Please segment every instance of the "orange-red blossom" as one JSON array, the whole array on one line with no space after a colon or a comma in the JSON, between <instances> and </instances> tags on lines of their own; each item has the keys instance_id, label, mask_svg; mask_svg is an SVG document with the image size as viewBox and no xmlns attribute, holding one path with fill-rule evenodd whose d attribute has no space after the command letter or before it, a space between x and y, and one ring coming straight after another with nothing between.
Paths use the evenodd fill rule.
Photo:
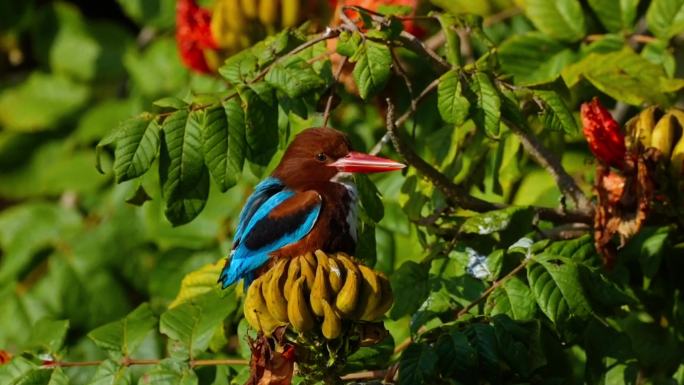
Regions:
<instances>
[{"instance_id":1,"label":"orange-red blossom","mask_svg":"<svg viewBox=\"0 0 684 385\"><path fill-rule=\"evenodd\" d=\"M623 169L625 165L625 158L626 150L624 134L621 132L619 124L615 121L609 112L601 104L598 99L595 98L590 102L582 104L581 109L581 117L583 125L583 132L591 151L598 160L612 167Z\"/></svg>"}]
</instances>

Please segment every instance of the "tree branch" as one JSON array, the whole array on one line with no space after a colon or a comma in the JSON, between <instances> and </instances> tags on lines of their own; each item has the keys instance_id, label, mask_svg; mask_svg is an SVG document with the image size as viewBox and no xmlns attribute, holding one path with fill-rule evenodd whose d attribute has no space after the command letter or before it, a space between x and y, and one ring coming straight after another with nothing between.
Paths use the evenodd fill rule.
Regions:
<instances>
[{"instance_id":1,"label":"tree branch","mask_svg":"<svg viewBox=\"0 0 684 385\"><path fill-rule=\"evenodd\" d=\"M593 205L579 187L574 180L563 167L560 161L556 156L543 146L533 134L511 122L505 122L513 133L519 137L524 148L534 159L538 163L550 173L555 180L563 195L572 200L578 212L587 216L591 217L593 212Z\"/></svg>"},{"instance_id":2,"label":"tree branch","mask_svg":"<svg viewBox=\"0 0 684 385\"><path fill-rule=\"evenodd\" d=\"M190 366L193 367L201 366L242 365L247 365L250 363L246 360L240 359L199 359L195 360L190 360ZM52 369L56 367L79 367L98 366L104 361L100 360L96 360L92 361L46 361L40 368L47 369ZM160 363L162 359L133 359L125 357L120 363L122 366L145 365L156 365Z\"/></svg>"}]
</instances>

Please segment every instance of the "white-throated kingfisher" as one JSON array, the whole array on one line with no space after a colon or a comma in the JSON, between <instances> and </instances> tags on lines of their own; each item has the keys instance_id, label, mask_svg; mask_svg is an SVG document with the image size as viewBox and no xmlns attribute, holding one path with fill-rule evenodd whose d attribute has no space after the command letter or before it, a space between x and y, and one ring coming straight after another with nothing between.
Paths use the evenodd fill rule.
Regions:
<instances>
[{"instance_id":1,"label":"white-throated kingfisher","mask_svg":"<svg viewBox=\"0 0 684 385\"><path fill-rule=\"evenodd\" d=\"M279 164L270 176L258 184L242 209L233 242L231 254L218 279L224 288L243 278L246 286L253 280L256 270L267 264L268 259L293 257L320 249L327 252L341 252L353 253L356 245L356 212L357 196L355 187L346 176L352 173L371 173L403 169L404 164L372 155L352 151L347 137L341 132L331 128L309 128L298 134L286 150Z\"/></svg>"}]
</instances>

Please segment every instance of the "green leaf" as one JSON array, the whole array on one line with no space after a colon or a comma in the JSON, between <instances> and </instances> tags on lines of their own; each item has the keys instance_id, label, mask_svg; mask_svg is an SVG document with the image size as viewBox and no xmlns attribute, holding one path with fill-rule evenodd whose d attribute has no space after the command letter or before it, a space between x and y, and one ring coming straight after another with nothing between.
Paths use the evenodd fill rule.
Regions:
<instances>
[{"instance_id":1,"label":"green leaf","mask_svg":"<svg viewBox=\"0 0 684 385\"><path fill-rule=\"evenodd\" d=\"M654 64L662 66L667 77L672 78L675 76L676 66L676 60L671 49L670 48L668 42L657 40L648 43L645 45L640 53L640 55Z\"/></svg>"},{"instance_id":2,"label":"green leaf","mask_svg":"<svg viewBox=\"0 0 684 385\"><path fill-rule=\"evenodd\" d=\"M429 293L428 277L429 271L429 266L425 264L420 264L413 261L406 261L390 276L391 286L393 289L395 298L402 299L395 302L390 313L390 317L395 320L409 314L415 313L425 300Z\"/></svg>"},{"instance_id":3,"label":"green leaf","mask_svg":"<svg viewBox=\"0 0 684 385\"><path fill-rule=\"evenodd\" d=\"M117 137L115 151L114 172L117 184L143 175L151 166L159 151L160 135L160 127L154 116L147 115L130 119L122 123L119 129L121 132Z\"/></svg>"},{"instance_id":4,"label":"green leaf","mask_svg":"<svg viewBox=\"0 0 684 385\"><path fill-rule=\"evenodd\" d=\"M461 47L459 35L453 27L457 26L457 20L452 16L448 14L440 14L437 16L446 39L445 49L448 62L452 66L457 68L461 66Z\"/></svg>"},{"instance_id":5,"label":"green leaf","mask_svg":"<svg viewBox=\"0 0 684 385\"><path fill-rule=\"evenodd\" d=\"M667 40L684 31L684 0L653 0L650 5L646 14L646 18L649 30L657 37Z\"/></svg>"},{"instance_id":6,"label":"green leaf","mask_svg":"<svg viewBox=\"0 0 684 385\"><path fill-rule=\"evenodd\" d=\"M186 86L187 80L187 71L180 61L175 39L169 38L157 38L151 44L141 51L134 49L129 50L124 57L123 61L127 71L130 76L132 88L144 96L154 99L160 97L176 94L179 90Z\"/></svg>"},{"instance_id":7,"label":"green leaf","mask_svg":"<svg viewBox=\"0 0 684 385\"><path fill-rule=\"evenodd\" d=\"M172 308L189 301L194 298L211 291L216 291L220 292L222 297L228 296L232 289L220 290L216 281L225 263L223 260L214 263L205 265L198 269L189 273L183 277L180 288L174 300L168 306Z\"/></svg>"},{"instance_id":8,"label":"green leaf","mask_svg":"<svg viewBox=\"0 0 684 385\"><path fill-rule=\"evenodd\" d=\"M188 108L188 104L182 100L176 97L164 97L153 102L154 105L163 108L169 108L177 110Z\"/></svg>"},{"instance_id":9,"label":"green leaf","mask_svg":"<svg viewBox=\"0 0 684 385\"><path fill-rule=\"evenodd\" d=\"M138 385L198 385L198 379L196 373L183 362L179 362L172 359L168 359L163 361L142 377L138 383Z\"/></svg>"},{"instance_id":10,"label":"green leaf","mask_svg":"<svg viewBox=\"0 0 684 385\"><path fill-rule=\"evenodd\" d=\"M534 31L522 34L515 34L503 42L498 49L498 57L503 71L513 76L515 84L522 85L531 85L544 83L552 81L560 75L562 69L567 65L575 61L575 53L566 45L538 32Z\"/></svg>"},{"instance_id":11,"label":"green leaf","mask_svg":"<svg viewBox=\"0 0 684 385\"><path fill-rule=\"evenodd\" d=\"M639 105L643 103L668 104L667 93L676 91L684 87L684 79L671 79L666 76L662 67L647 60L629 49L625 49L621 51L599 54L594 53L590 54L583 60L563 70L563 77L568 87L573 87L583 76L597 88L617 100L634 105Z\"/></svg>"},{"instance_id":12,"label":"green leaf","mask_svg":"<svg viewBox=\"0 0 684 385\"><path fill-rule=\"evenodd\" d=\"M357 51L362 39L360 33L354 33L347 31L342 32L337 40L336 51L338 54L348 57L352 57Z\"/></svg>"},{"instance_id":13,"label":"green leaf","mask_svg":"<svg viewBox=\"0 0 684 385\"><path fill-rule=\"evenodd\" d=\"M583 38L585 34L585 21L583 12L580 4L578 0L558 0L554 1L540 0L526 0L524 8L525 13L529 18L538 30L555 39L572 42L577 41Z\"/></svg>"},{"instance_id":14,"label":"green leaf","mask_svg":"<svg viewBox=\"0 0 684 385\"><path fill-rule=\"evenodd\" d=\"M259 165L263 166L267 165L277 149L279 139L277 122L278 110L273 89L265 83L261 82L248 87L238 89L245 113L245 134L248 151L247 155L249 160Z\"/></svg>"},{"instance_id":15,"label":"green leaf","mask_svg":"<svg viewBox=\"0 0 684 385\"><path fill-rule=\"evenodd\" d=\"M501 100L498 91L492 83L488 75L482 72L476 72L472 77L469 86L471 92L475 95L476 103L473 107L473 114L472 118L478 128L482 129L490 136L495 137L499 134L501 114Z\"/></svg>"},{"instance_id":16,"label":"green leaf","mask_svg":"<svg viewBox=\"0 0 684 385\"><path fill-rule=\"evenodd\" d=\"M251 50L247 49L229 57L225 62L224 65L219 68L219 74L222 76L232 84L236 86L239 84L245 84L250 81L255 74L258 68L258 59Z\"/></svg>"},{"instance_id":17,"label":"green leaf","mask_svg":"<svg viewBox=\"0 0 684 385\"><path fill-rule=\"evenodd\" d=\"M499 314L505 314L516 320L522 321L534 319L536 312L536 303L530 289L525 282L516 277L511 277L496 289L492 293L488 298L485 307L486 314L493 316Z\"/></svg>"},{"instance_id":18,"label":"green leaf","mask_svg":"<svg viewBox=\"0 0 684 385\"><path fill-rule=\"evenodd\" d=\"M473 378L475 374L474 371L477 367L478 363L478 355L476 350L472 347L465 334L458 330L450 330L449 332L440 335L435 345L435 349L439 356L438 367L438 371L446 376L452 376L458 379L467 381L468 378Z\"/></svg>"},{"instance_id":19,"label":"green leaf","mask_svg":"<svg viewBox=\"0 0 684 385\"><path fill-rule=\"evenodd\" d=\"M204 294L194 297L168 310L161 315L160 324L160 331L172 339L178 341L189 356L193 357L207 349L216 329L235 308L235 304L231 305L232 298L221 298L215 291L210 291Z\"/></svg>"},{"instance_id":20,"label":"green leaf","mask_svg":"<svg viewBox=\"0 0 684 385\"><path fill-rule=\"evenodd\" d=\"M438 88L438 108L441 116L444 121L458 126L462 125L468 117L470 106L468 99L462 95L461 72L457 70L453 70L446 73L440 78Z\"/></svg>"},{"instance_id":21,"label":"green leaf","mask_svg":"<svg viewBox=\"0 0 684 385\"><path fill-rule=\"evenodd\" d=\"M4 283L15 279L16 275L32 263L32 257L41 250L56 246L60 241L74 235L81 227L81 217L74 211L55 204L35 202L18 205L4 210L0 214L0 246L3 252L0 268L0 282Z\"/></svg>"},{"instance_id":22,"label":"green leaf","mask_svg":"<svg viewBox=\"0 0 684 385\"><path fill-rule=\"evenodd\" d=\"M587 317L590 312L590 307L582 290L576 265L571 261L566 259L560 260L545 256L535 257L535 261L527 265L527 276L533 293L538 305L551 321L557 324L564 324L576 318L582 319Z\"/></svg>"},{"instance_id":23,"label":"green leaf","mask_svg":"<svg viewBox=\"0 0 684 385\"><path fill-rule=\"evenodd\" d=\"M86 20L75 5L63 2L53 2L37 9L37 14L32 20L34 37L33 42L36 55L42 60L47 62L54 73L64 75L72 79L83 81L102 80L119 80L124 74L121 57L131 47L134 40L129 30L122 25L103 20Z\"/></svg>"},{"instance_id":24,"label":"green leaf","mask_svg":"<svg viewBox=\"0 0 684 385\"><path fill-rule=\"evenodd\" d=\"M319 89L325 85L325 81L315 72L311 65L301 58L295 57L286 64L275 64L269 71L265 78L267 83L276 89L283 92L290 98L298 98L307 93Z\"/></svg>"},{"instance_id":25,"label":"green leaf","mask_svg":"<svg viewBox=\"0 0 684 385\"><path fill-rule=\"evenodd\" d=\"M383 89L390 76L390 71L392 63L392 58L389 48L383 44L366 39L358 49L354 56L357 60L352 75L359 89L359 93L362 99L367 100Z\"/></svg>"},{"instance_id":26,"label":"green leaf","mask_svg":"<svg viewBox=\"0 0 684 385\"><path fill-rule=\"evenodd\" d=\"M88 384L89 385L131 385L132 383L131 377L126 367L108 359L103 361L98 367L95 374Z\"/></svg>"},{"instance_id":27,"label":"green leaf","mask_svg":"<svg viewBox=\"0 0 684 385\"><path fill-rule=\"evenodd\" d=\"M222 192L226 191L231 187L235 185L239 170L232 169L233 164L229 161L230 130L225 109L220 105L207 108L203 113L202 132L202 148L204 155L205 162L214 180Z\"/></svg>"},{"instance_id":28,"label":"green leaf","mask_svg":"<svg viewBox=\"0 0 684 385\"><path fill-rule=\"evenodd\" d=\"M31 336L28 343L28 347L41 353L53 354L58 352L61 349L64 342L69 325L69 320L56 320L48 318L42 318L34 324L31 330Z\"/></svg>"},{"instance_id":29,"label":"green leaf","mask_svg":"<svg viewBox=\"0 0 684 385\"><path fill-rule=\"evenodd\" d=\"M88 333L88 337L99 347L108 351L117 353L112 357L119 357L119 353L124 356L128 356L135 352L135 350L142 342L149 332L153 330L156 325L156 319L147 303L143 303L123 319L106 324Z\"/></svg>"},{"instance_id":30,"label":"green leaf","mask_svg":"<svg viewBox=\"0 0 684 385\"><path fill-rule=\"evenodd\" d=\"M224 109L226 114L229 129L228 148L228 157L229 167L236 176L239 176L243 168L247 150L246 137L245 113L242 109L240 101L236 98L232 98L224 103Z\"/></svg>"},{"instance_id":31,"label":"green leaf","mask_svg":"<svg viewBox=\"0 0 684 385\"><path fill-rule=\"evenodd\" d=\"M430 383L435 373L436 367L439 357L435 351L429 346L422 344L415 343L411 345L402 353L399 365L399 385L409 385Z\"/></svg>"},{"instance_id":32,"label":"green leaf","mask_svg":"<svg viewBox=\"0 0 684 385\"><path fill-rule=\"evenodd\" d=\"M127 16L137 23L138 25L145 26L145 25L155 27L162 30L173 28L175 18L176 0L117 0L117 1Z\"/></svg>"},{"instance_id":33,"label":"green leaf","mask_svg":"<svg viewBox=\"0 0 684 385\"><path fill-rule=\"evenodd\" d=\"M554 129L559 128L566 134L572 136L577 135L579 131L578 126L572 113L558 93L554 91L544 90L534 90L533 94L542 101L545 107L546 123L547 123L546 127Z\"/></svg>"},{"instance_id":34,"label":"green leaf","mask_svg":"<svg viewBox=\"0 0 684 385\"><path fill-rule=\"evenodd\" d=\"M631 29L634 23L636 17L638 4L640 0L588 0L589 5L594 11L607 30L611 32L618 32Z\"/></svg>"},{"instance_id":35,"label":"green leaf","mask_svg":"<svg viewBox=\"0 0 684 385\"><path fill-rule=\"evenodd\" d=\"M56 128L60 122L72 115L85 105L90 95L90 91L88 87L80 83L76 83L65 77L57 75L50 75L38 72L32 72L30 76L22 83L17 86L4 89L0 94L0 124L5 130L28 132L42 131Z\"/></svg>"},{"instance_id":36,"label":"green leaf","mask_svg":"<svg viewBox=\"0 0 684 385\"><path fill-rule=\"evenodd\" d=\"M523 207L510 207L504 209L496 210L474 215L465 220L459 229L460 232L464 233L485 235L504 230L506 230L513 221L515 215L524 214L530 210Z\"/></svg>"},{"instance_id":37,"label":"green leaf","mask_svg":"<svg viewBox=\"0 0 684 385\"><path fill-rule=\"evenodd\" d=\"M9 362L3 365L0 365L0 382L4 385L18 385L32 370L37 369L37 365L23 357L19 356L14 358Z\"/></svg>"},{"instance_id":38,"label":"green leaf","mask_svg":"<svg viewBox=\"0 0 684 385\"><path fill-rule=\"evenodd\" d=\"M498 379L500 370L499 355L499 349L494 328L491 325L482 323L471 324L465 329L465 333L469 340L470 344L474 347L478 354L481 368L487 373L485 376L498 381L492 381L492 383L499 383Z\"/></svg>"},{"instance_id":39,"label":"green leaf","mask_svg":"<svg viewBox=\"0 0 684 385\"><path fill-rule=\"evenodd\" d=\"M207 169L204 165L201 149L201 127L200 115L196 112L191 114L186 111L178 111L167 117L163 124L164 138L161 148L159 172L162 186L162 192L166 205L165 215L173 225L179 225L187 223L196 217L205 206L209 189L209 181Z\"/></svg>"},{"instance_id":40,"label":"green leaf","mask_svg":"<svg viewBox=\"0 0 684 385\"><path fill-rule=\"evenodd\" d=\"M366 175L358 174L355 177L355 182L358 192L360 201L366 213L375 223L380 222L384 215L384 206L381 197L381 195L374 183Z\"/></svg>"}]
</instances>

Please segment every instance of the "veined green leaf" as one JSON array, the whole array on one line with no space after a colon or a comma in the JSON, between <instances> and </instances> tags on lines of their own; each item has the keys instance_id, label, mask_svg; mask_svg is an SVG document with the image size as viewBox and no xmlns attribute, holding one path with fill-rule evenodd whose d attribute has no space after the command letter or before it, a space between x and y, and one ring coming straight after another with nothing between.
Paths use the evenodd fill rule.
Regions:
<instances>
[{"instance_id":1,"label":"veined green leaf","mask_svg":"<svg viewBox=\"0 0 684 385\"><path fill-rule=\"evenodd\" d=\"M574 318L582 319L588 316L590 312L590 307L584 294L579 279L577 267L571 260L561 259L546 255L535 257L535 261L527 265L527 275L530 286L538 305L551 321L557 324L563 324Z\"/></svg>"},{"instance_id":2,"label":"veined green leaf","mask_svg":"<svg viewBox=\"0 0 684 385\"><path fill-rule=\"evenodd\" d=\"M37 365L23 357L19 356L14 358L9 362L3 365L0 365L0 383L10 385L15 385L20 384L20 381L32 371L38 368Z\"/></svg>"},{"instance_id":3,"label":"veined green leaf","mask_svg":"<svg viewBox=\"0 0 684 385\"><path fill-rule=\"evenodd\" d=\"M176 97L164 97L153 102L154 105L163 108L170 108L178 110L183 109L188 107L188 104L184 101Z\"/></svg>"},{"instance_id":4,"label":"veined green leaf","mask_svg":"<svg viewBox=\"0 0 684 385\"><path fill-rule=\"evenodd\" d=\"M205 162L212 176L223 193L236 184L236 178L237 170L232 169L232 164L229 160L229 155L230 129L224 107L219 105L208 108L204 111L202 129L202 148L204 155Z\"/></svg>"},{"instance_id":5,"label":"veined green leaf","mask_svg":"<svg viewBox=\"0 0 684 385\"><path fill-rule=\"evenodd\" d=\"M314 70L311 65L301 58L295 58L286 64L277 64L272 67L265 78L266 82L274 88L283 92L290 98L298 98L307 93L323 87L325 82Z\"/></svg>"},{"instance_id":6,"label":"veined green leaf","mask_svg":"<svg viewBox=\"0 0 684 385\"><path fill-rule=\"evenodd\" d=\"M247 49L228 58L223 66L219 67L219 74L235 86L246 83L254 76L258 68L257 64L258 58L253 54L251 50Z\"/></svg>"},{"instance_id":7,"label":"veined green leaf","mask_svg":"<svg viewBox=\"0 0 684 385\"><path fill-rule=\"evenodd\" d=\"M391 319L398 319L406 315L414 313L421 305L425 300L429 293L429 286L428 282L429 266L424 264L420 264L413 261L406 261L390 276L391 285L394 292L395 298L401 298L401 301L396 301L390 312Z\"/></svg>"},{"instance_id":8,"label":"veined green leaf","mask_svg":"<svg viewBox=\"0 0 684 385\"><path fill-rule=\"evenodd\" d=\"M359 89L359 93L362 99L367 100L381 90L385 85L389 78L392 61L391 53L387 46L377 42L366 40L359 47L354 56L357 60L352 74Z\"/></svg>"},{"instance_id":9,"label":"veined green leaf","mask_svg":"<svg viewBox=\"0 0 684 385\"><path fill-rule=\"evenodd\" d=\"M357 186L360 201L365 211L373 221L378 222L384 217L384 206L381 199L381 195L374 183L366 176L362 174L355 175L355 182Z\"/></svg>"},{"instance_id":10,"label":"veined green leaf","mask_svg":"<svg viewBox=\"0 0 684 385\"><path fill-rule=\"evenodd\" d=\"M194 297L168 310L161 315L160 324L160 331L172 339L178 341L191 357L207 349L213 336L217 326L221 324L226 316L234 310L234 306L229 306L231 298L221 298L215 291L210 291L204 294Z\"/></svg>"},{"instance_id":11,"label":"veined green leaf","mask_svg":"<svg viewBox=\"0 0 684 385\"><path fill-rule=\"evenodd\" d=\"M457 70L453 70L446 73L440 78L438 88L438 108L441 116L444 121L458 126L462 125L468 117L470 106L468 99L463 96L460 76L461 72Z\"/></svg>"},{"instance_id":12,"label":"veined green leaf","mask_svg":"<svg viewBox=\"0 0 684 385\"><path fill-rule=\"evenodd\" d=\"M156 324L156 319L147 303L143 303L137 308L123 319L106 324L88 333L88 337L97 345L101 348L116 353L113 357L128 356L133 353L149 332L153 330Z\"/></svg>"},{"instance_id":13,"label":"veined green leaf","mask_svg":"<svg viewBox=\"0 0 684 385\"><path fill-rule=\"evenodd\" d=\"M638 6L640 0L589 0L588 2L590 6L594 11L606 29L612 32L617 32L631 29L635 20Z\"/></svg>"},{"instance_id":14,"label":"veined green leaf","mask_svg":"<svg viewBox=\"0 0 684 385\"><path fill-rule=\"evenodd\" d=\"M541 100L545 107L545 113L548 118L547 123L547 127L555 129L558 128L570 136L578 134L578 126L570 110L557 92L548 90L534 90L533 94Z\"/></svg>"},{"instance_id":15,"label":"veined green leaf","mask_svg":"<svg viewBox=\"0 0 684 385\"><path fill-rule=\"evenodd\" d=\"M206 265L188 274L182 279L180 289L175 299L169 304L169 308L173 308L194 298L213 290L219 290L219 287L216 281L224 265L224 261L222 260L215 263Z\"/></svg>"},{"instance_id":16,"label":"veined green leaf","mask_svg":"<svg viewBox=\"0 0 684 385\"><path fill-rule=\"evenodd\" d=\"M248 87L238 88L245 113L245 134L248 151L247 155L249 160L259 165L263 166L267 165L277 148L279 139L277 122L278 110L273 89L266 82L261 82Z\"/></svg>"},{"instance_id":17,"label":"veined green leaf","mask_svg":"<svg viewBox=\"0 0 684 385\"><path fill-rule=\"evenodd\" d=\"M488 298L485 306L485 310L488 315L493 316L497 314L506 314L515 320L522 321L533 319L536 313L536 303L529 287L520 279L516 277L511 277L495 290L492 293Z\"/></svg>"},{"instance_id":18,"label":"veined green leaf","mask_svg":"<svg viewBox=\"0 0 684 385\"><path fill-rule=\"evenodd\" d=\"M479 129L483 129L488 135L496 137L499 133L501 114L501 100L498 91L492 83L488 75L482 72L478 72L473 75L469 84L470 90L476 97L477 103L474 107L473 116L473 120Z\"/></svg>"},{"instance_id":19,"label":"veined green leaf","mask_svg":"<svg viewBox=\"0 0 684 385\"><path fill-rule=\"evenodd\" d=\"M404 385L423 384L432 382L430 380L435 374L436 365L438 361L439 357L435 351L431 347L421 344L414 343L407 348L402 354L399 367L399 384Z\"/></svg>"},{"instance_id":20,"label":"veined green leaf","mask_svg":"<svg viewBox=\"0 0 684 385\"><path fill-rule=\"evenodd\" d=\"M198 379L196 374L186 363L177 361L172 359L168 359L163 361L142 377L138 385L197 385Z\"/></svg>"},{"instance_id":21,"label":"veined green leaf","mask_svg":"<svg viewBox=\"0 0 684 385\"><path fill-rule=\"evenodd\" d=\"M246 137L245 113L242 109L240 101L236 98L232 98L224 103L224 109L226 114L229 129L228 150L228 161L231 169L236 176L241 174L243 168L247 150Z\"/></svg>"},{"instance_id":22,"label":"veined green leaf","mask_svg":"<svg viewBox=\"0 0 684 385\"><path fill-rule=\"evenodd\" d=\"M168 117L163 123L164 139L161 149L159 170L163 196L166 204L165 215L173 225L179 225L187 223L197 216L204 207L207 199L209 188L208 172L203 162L203 157L201 149L201 125L200 116L197 112L191 114L186 111L177 111Z\"/></svg>"},{"instance_id":23,"label":"veined green leaf","mask_svg":"<svg viewBox=\"0 0 684 385\"><path fill-rule=\"evenodd\" d=\"M684 31L684 0L653 0L648 9L646 16L649 30L653 32L658 37L664 39L669 39L678 34Z\"/></svg>"},{"instance_id":24,"label":"veined green leaf","mask_svg":"<svg viewBox=\"0 0 684 385\"><path fill-rule=\"evenodd\" d=\"M640 105L645 102L660 104L668 104L666 93L677 91L684 86L684 79L673 79L667 78L662 67L647 60L629 49L625 49L621 51L602 54L591 53L581 61L564 69L562 73L564 80L569 87L574 86L583 76L601 91L616 99L632 105Z\"/></svg>"},{"instance_id":25,"label":"veined green leaf","mask_svg":"<svg viewBox=\"0 0 684 385\"><path fill-rule=\"evenodd\" d=\"M115 177L118 183L138 177L144 174L151 166L159 151L160 133L160 127L155 118L151 116L142 116L136 118L130 119L123 123L120 128L121 132L116 140L115 155L115 159L113 168Z\"/></svg>"},{"instance_id":26,"label":"veined green leaf","mask_svg":"<svg viewBox=\"0 0 684 385\"><path fill-rule=\"evenodd\" d=\"M103 361L98 367L95 374L88 385L131 385L132 383L131 377L126 367L119 364L112 360L107 359Z\"/></svg>"},{"instance_id":27,"label":"veined green leaf","mask_svg":"<svg viewBox=\"0 0 684 385\"><path fill-rule=\"evenodd\" d=\"M566 45L538 32L530 32L523 34L515 34L503 42L498 49L498 57L503 71L514 76L515 83L521 85L531 85L549 82L558 77L565 66L575 61L576 54Z\"/></svg>"},{"instance_id":28,"label":"veined green leaf","mask_svg":"<svg viewBox=\"0 0 684 385\"><path fill-rule=\"evenodd\" d=\"M554 1L542 0L526 0L524 8L525 13L539 30L552 38L565 41L577 41L583 38L585 34L585 21L583 12L580 4L578 0L558 0Z\"/></svg>"},{"instance_id":29,"label":"veined green leaf","mask_svg":"<svg viewBox=\"0 0 684 385\"><path fill-rule=\"evenodd\" d=\"M28 345L31 349L35 349L42 353L54 354L60 350L64 342L69 325L69 320L56 320L48 318L42 318L34 324L31 330L31 336L29 340Z\"/></svg>"}]
</instances>

